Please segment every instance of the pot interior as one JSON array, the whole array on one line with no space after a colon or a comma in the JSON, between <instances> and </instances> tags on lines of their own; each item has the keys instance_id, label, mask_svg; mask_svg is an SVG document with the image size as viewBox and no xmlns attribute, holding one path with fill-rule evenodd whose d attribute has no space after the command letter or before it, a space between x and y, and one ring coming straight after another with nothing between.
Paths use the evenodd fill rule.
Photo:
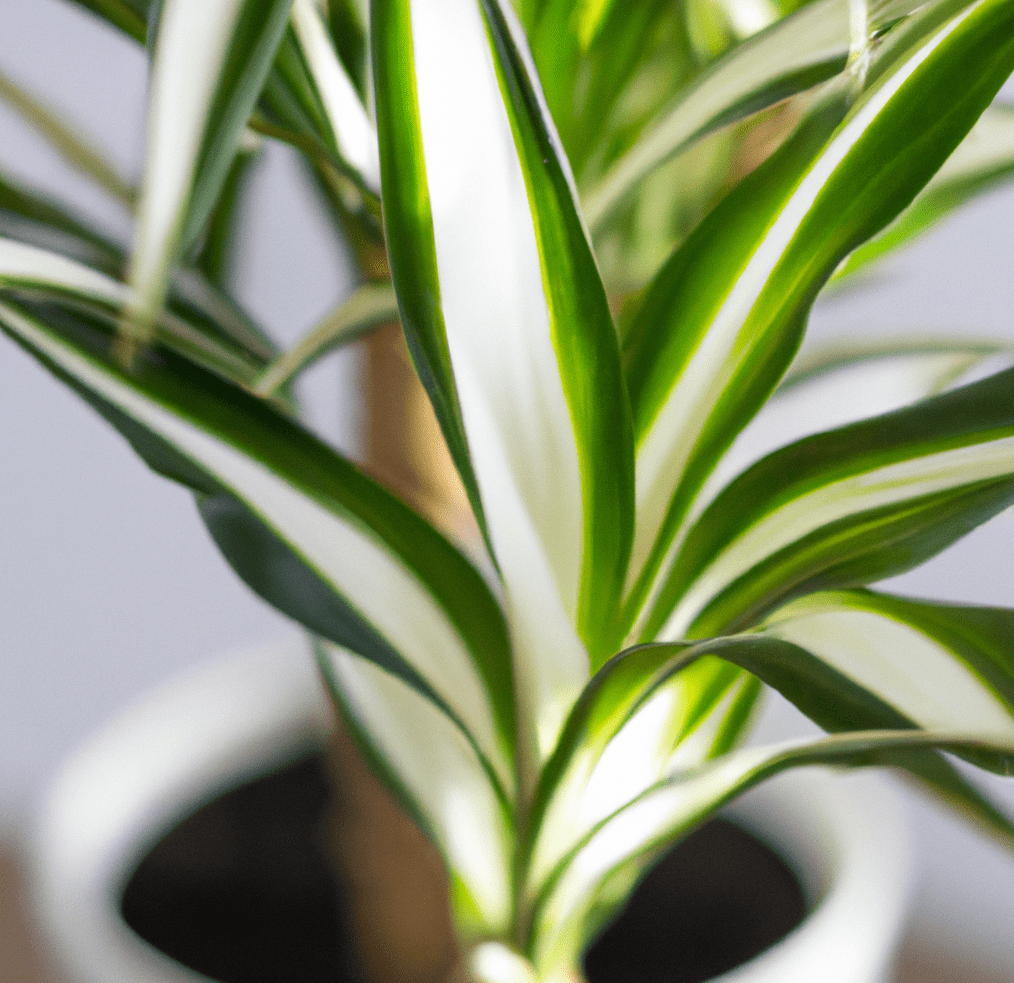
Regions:
<instances>
[{"instance_id":1,"label":"pot interior","mask_svg":"<svg viewBox=\"0 0 1014 983\"><path fill-rule=\"evenodd\" d=\"M121 905L125 921L146 941L180 963L222 983L273 983L295 978L305 983L372 983L355 951L348 885L343 884L329 831L334 820L330 782L322 755L313 753L219 796L181 821L143 856L126 885ZM699 983L739 965L779 940L801 921L805 913L802 888L785 862L756 838L724 819L706 824L666 854L639 885L623 913L603 931L585 955L587 983Z\"/></svg>"}]
</instances>

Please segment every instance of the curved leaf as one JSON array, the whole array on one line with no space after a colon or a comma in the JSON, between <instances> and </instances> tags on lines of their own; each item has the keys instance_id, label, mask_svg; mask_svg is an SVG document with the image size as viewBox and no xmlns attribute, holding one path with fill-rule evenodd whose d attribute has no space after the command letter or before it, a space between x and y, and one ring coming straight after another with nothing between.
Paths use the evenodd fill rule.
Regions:
<instances>
[{"instance_id":1,"label":"curved leaf","mask_svg":"<svg viewBox=\"0 0 1014 983\"><path fill-rule=\"evenodd\" d=\"M130 302L132 293L129 287L84 264L54 252L0 237L0 289L34 292L41 291L50 296L61 296L64 301L87 306L104 312L110 317L116 317L124 305ZM256 357L232 344L222 343L232 339L213 336L198 326L170 311L159 313L156 327L157 333L173 343L175 348L226 378L242 383L249 382L260 363Z\"/></svg>"},{"instance_id":2,"label":"curved leaf","mask_svg":"<svg viewBox=\"0 0 1014 983\"><path fill-rule=\"evenodd\" d=\"M583 199L589 225L598 226L642 178L669 159L713 131L732 124L839 74L846 66L852 42L849 0L815 0L734 48L680 92L677 103L601 177Z\"/></svg>"},{"instance_id":3,"label":"curved leaf","mask_svg":"<svg viewBox=\"0 0 1014 983\"><path fill-rule=\"evenodd\" d=\"M868 72L869 87L834 132L841 105L817 114L765 164L743 181L708 217L655 279L629 334L629 374L637 440L638 520L632 569L643 570L632 594L631 608L639 607L700 485L716 461L775 386L799 344L808 310L818 290L846 254L892 219L916 194L968 131L1014 66L1013 10L1002 0L983 0L966 6L954 2L931 5L888 34ZM973 63L982 71L957 88L952 79Z\"/></svg>"},{"instance_id":4,"label":"curved leaf","mask_svg":"<svg viewBox=\"0 0 1014 983\"><path fill-rule=\"evenodd\" d=\"M355 341L379 325L396 321L398 317L397 299L389 283L367 283L360 287L347 299L298 341L296 345L273 361L255 382L254 391L264 396L271 393L335 348Z\"/></svg>"},{"instance_id":5,"label":"curved leaf","mask_svg":"<svg viewBox=\"0 0 1014 983\"><path fill-rule=\"evenodd\" d=\"M1014 370L1007 371L896 412L799 441L767 457L740 476L713 502L689 532L651 620L652 627L675 639L696 631L715 634L745 626L782 601L814 588L865 584L923 562L1014 500Z\"/></svg>"},{"instance_id":6,"label":"curved leaf","mask_svg":"<svg viewBox=\"0 0 1014 983\"><path fill-rule=\"evenodd\" d=\"M985 739L1014 740L1014 612L1004 609L933 604L857 590L816 593L789 603L765 621L764 633L792 642L815 654L822 662L894 708L924 730L975 730ZM841 730L842 726L828 726L813 712L803 710L826 729ZM996 762L988 758L974 762L984 767L997 767ZM849 723L850 729L863 729L863 724Z\"/></svg>"},{"instance_id":7,"label":"curved leaf","mask_svg":"<svg viewBox=\"0 0 1014 983\"><path fill-rule=\"evenodd\" d=\"M369 741L387 771L392 772L398 789L444 856L455 884L456 904L470 915L480 933L502 935L508 927L511 908L510 866L512 821L474 750L450 721L416 690L372 662L337 647L321 645L318 656L332 695Z\"/></svg>"},{"instance_id":8,"label":"curved leaf","mask_svg":"<svg viewBox=\"0 0 1014 983\"><path fill-rule=\"evenodd\" d=\"M569 965L587 942L588 917L599 901L601 886L624 867L637 869L658 849L687 832L737 795L760 782L790 768L813 765L860 766L892 764L917 750L935 749L968 754L988 750L1003 754L1014 764L1014 745L994 746L971 734L931 733L910 730L854 733L741 750L689 772L674 774L603 822L573 854L541 905L535 922L531 956L542 974L548 975L559 966Z\"/></svg>"},{"instance_id":9,"label":"curved leaf","mask_svg":"<svg viewBox=\"0 0 1014 983\"><path fill-rule=\"evenodd\" d=\"M856 250L836 273L833 283L838 283L906 245L961 205L995 188L1014 174L1014 107L995 103L985 111L971 131L912 204L882 233Z\"/></svg>"},{"instance_id":10,"label":"curved leaf","mask_svg":"<svg viewBox=\"0 0 1014 983\"><path fill-rule=\"evenodd\" d=\"M731 479L771 452L814 433L837 428L857 420L887 413L947 389L966 375L1010 350L1010 346L1001 342L943 339L898 339L866 341L851 338L841 344L825 346L795 361L780 386L737 437L699 491L686 521L692 524Z\"/></svg>"},{"instance_id":11,"label":"curved leaf","mask_svg":"<svg viewBox=\"0 0 1014 983\"><path fill-rule=\"evenodd\" d=\"M478 573L438 532L340 456L275 409L190 364L163 347L150 351L128 375L111 355L111 334L86 319L50 308L34 310L3 303L0 314L5 332L94 403L146 458L154 446L153 467L170 463L174 477L185 468L203 492L227 491L335 594L335 606L344 605L419 674L466 726L506 789L512 791L513 704L509 642L500 610Z\"/></svg>"}]
</instances>

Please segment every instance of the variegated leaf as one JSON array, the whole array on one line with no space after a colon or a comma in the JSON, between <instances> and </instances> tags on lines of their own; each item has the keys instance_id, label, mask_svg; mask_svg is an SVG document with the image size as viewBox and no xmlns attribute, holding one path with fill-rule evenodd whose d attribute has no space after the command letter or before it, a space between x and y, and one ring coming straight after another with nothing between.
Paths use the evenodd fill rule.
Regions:
<instances>
[{"instance_id":1,"label":"variegated leaf","mask_svg":"<svg viewBox=\"0 0 1014 983\"><path fill-rule=\"evenodd\" d=\"M789 641L813 653L834 671L873 694L924 730L975 730L985 740L1014 741L1014 612L1003 609L924 603L862 590L818 592L788 603L771 616L764 625L765 634ZM987 759L976 763L995 768L994 761Z\"/></svg>"},{"instance_id":2,"label":"variegated leaf","mask_svg":"<svg viewBox=\"0 0 1014 983\"><path fill-rule=\"evenodd\" d=\"M750 115L838 75L846 66L854 42L849 0L814 0L732 49L680 92L675 103L595 184L584 197L585 213L591 226L598 226L635 186L653 170L716 129L738 122Z\"/></svg>"},{"instance_id":3,"label":"variegated leaf","mask_svg":"<svg viewBox=\"0 0 1014 983\"><path fill-rule=\"evenodd\" d=\"M456 914L470 921L476 934L497 936L507 932L511 913L511 847L513 835L513 814L508 804L497 797L496 785L462 732L430 702L396 676L347 650L322 643L318 657L333 697L367 746L370 759L398 793L405 806L444 854L451 875Z\"/></svg>"},{"instance_id":4,"label":"variegated leaf","mask_svg":"<svg viewBox=\"0 0 1014 983\"><path fill-rule=\"evenodd\" d=\"M783 601L818 587L869 583L922 562L1014 500L1014 370L1009 370L893 413L805 439L772 454L748 470L715 499L688 535L647 630L678 639L689 633L719 634L748 625Z\"/></svg>"},{"instance_id":5,"label":"variegated leaf","mask_svg":"<svg viewBox=\"0 0 1014 983\"><path fill-rule=\"evenodd\" d=\"M638 522L633 555L631 613L640 607L703 480L737 433L770 394L798 346L807 313L817 292L845 254L892 219L929 179L971 127L1014 66L1014 41L1007 41L1014 13L1004 0L978 0L972 4L945 3L928 6L888 34L868 72L868 88L838 127L833 126L842 107L818 113L770 160L741 183L702 224L655 279L629 335L629 374L637 443ZM953 86L954 73L974 63L981 71L967 86Z\"/></svg>"},{"instance_id":6,"label":"variegated leaf","mask_svg":"<svg viewBox=\"0 0 1014 983\"><path fill-rule=\"evenodd\" d=\"M379 168L376 132L357 91L338 56L321 17L312 0L293 0L292 17L294 32L327 118L332 143L342 159L357 172L364 184L374 192L379 192Z\"/></svg>"},{"instance_id":7,"label":"variegated leaf","mask_svg":"<svg viewBox=\"0 0 1014 983\"><path fill-rule=\"evenodd\" d=\"M590 670L582 639L596 655L608 649L615 586L623 581L632 515L632 458L626 400L609 308L576 207L569 171L540 95L529 58L507 8L474 0L374 3L374 51L385 219L395 287L411 347L502 574L521 663L518 675L531 688L524 701L541 751L546 750ZM446 57L447 37L455 37L456 56Z\"/></svg>"},{"instance_id":8,"label":"variegated leaf","mask_svg":"<svg viewBox=\"0 0 1014 983\"><path fill-rule=\"evenodd\" d=\"M694 770L674 774L604 821L570 857L541 899L531 939L531 953L538 971L545 976L572 963L588 941L588 917L599 902L601 887L626 867L634 874L654 852L690 831L695 825L741 792L786 769L810 765L857 765L890 764L915 750L936 749L971 754L989 749L1003 753L1014 764L1014 745L994 746L974 734L910 731L863 732L740 750Z\"/></svg>"},{"instance_id":9,"label":"variegated leaf","mask_svg":"<svg viewBox=\"0 0 1014 983\"><path fill-rule=\"evenodd\" d=\"M688 514L688 523L693 522L732 479L771 452L811 434L840 427L854 421L890 412L951 387L967 374L995 361L1014 358L1014 350L999 341L959 341L948 339L882 339L867 342L851 338L841 343L824 346L797 359L776 392L741 432L706 481Z\"/></svg>"},{"instance_id":10,"label":"variegated leaf","mask_svg":"<svg viewBox=\"0 0 1014 983\"><path fill-rule=\"evenodd\" d=\"M161 8L150 87L145 171L129 280L137 295L131 323L125 329L143 339L163 299L173 262L195 242L214 206L285 29L292 0L165 0Z\"/></svg>"},{"instance_id":11,"label":"variegated leaf","mask_svg":"<svg viewBox=\"0 0 1014 983\"><path fill-rule=\"evenodd\" d=\"M286 611L317 597L325 608L311 613L338 644L360 647L448 710L487 761L508 796L513 793L512 738L514 724L509 641L499 608L476 570L428 524L333 451L281 413L161 347L142 357L128 374L113 357L110 328L72 312L5 303L0 308L4 331L78 390L123 433L154 468L196 487L213 505L209 523L244 577ZM294 584L309 588L293 601ZM306 610L293 611L306 620Z\"/></svg>"},{"instance_id":12,"label":"variegated leaf","mask_svg":"<svg viewBox=\"0 0 1014 983\"><path fill-rule=\"evenodd\" d=\"M971 131L912 204L882 233L855 251L837 272L833 282L837 283L901 248L968 201L995 188L1010 178L1014 170L1014 106L995 104L985 111Z\"/></svg>"}]
</instances>

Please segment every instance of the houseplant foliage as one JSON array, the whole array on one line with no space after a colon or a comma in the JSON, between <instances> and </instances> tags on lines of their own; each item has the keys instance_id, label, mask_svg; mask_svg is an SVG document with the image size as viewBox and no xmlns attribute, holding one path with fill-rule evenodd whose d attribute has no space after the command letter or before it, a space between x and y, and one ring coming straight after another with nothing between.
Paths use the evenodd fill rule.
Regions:
<instances>
[{"instance_id":1,"label":"houseplant foliage","mask_svg":"<svg viewBox=\"0 0 1014 983\"><path fill-rule=\"evenodd\" d=\"M997 834L1012 838L1014 827L940 752L1007 774L1014 763L1014 611L911 601L866 586L919 564L1014 502L1014 370L994 365L1004 346L987 342L868 343L794 363L812 301L832 276L845 287L854 273L1014 168L1010 113L991 101L1014 67L1013 0L815 1L795 11L757 0L625 4L609 0L373 0L368 10L353 0L78 0L152 52L147 165L136 193L59 120L10 82L4 93L83 170L136 209L135 237L129 253L41 194L3 179L0 321L6 333L99 411L154 469L194 490L202 518L225 556L251 588L308 628L336 705L375 765L441 850L451 876L453 913L472 972L489 980L576 973L583 947L659 850L746 788L784 769L811 764L895 764ZM301 424L289 384L316 357L397 315L472 507L475 541L462 547ZM245 172L265 138L300 150L364 279L352 297L290 351L280 352L229 295L225 274ZM743 747L751 714L766 685L779 691L828 733L776 746ZM849 406L831 405L828 392L846 390Z\"/></svg>"}]
</instances>

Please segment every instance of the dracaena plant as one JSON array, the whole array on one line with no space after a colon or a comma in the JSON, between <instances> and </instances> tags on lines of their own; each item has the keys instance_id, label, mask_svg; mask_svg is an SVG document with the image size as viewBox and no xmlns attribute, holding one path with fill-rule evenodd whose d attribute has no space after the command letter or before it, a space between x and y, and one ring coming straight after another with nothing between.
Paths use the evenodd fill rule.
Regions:
<instances>
[{"instance_id":1,"label":"dracaena plant","mask_svg":"<svg viewBox=\"0 0 1014 983\"><path fill-rule=\"evenodd\" d=\"M583 947L655 855L743 790L788 767L819 764L898 764L952 805L1008 838L1014 829L943 752L1004 774L1014 762L1014 611L913 601L866 586L922 562L1014 502L1014 369L988 366L1005 348L990 342L868 342L794 361L814 297L833 277L845 289L852 274L1014 167L1011 116L992 100L1014 66L1013 0L818 0L788 14L766 0L638 0L373 0L368 9L350 0L80 0L152 52L147 164L137 195L64 125L12 82L3 91L82 168L136 209L130 253L37 192L3 182L0 320L4 331L116 426L151 467L194 490L202 518L237 573L259 594L310 629L321 669L344 721L445 858L461 948L480 977L576 974ZM302 424L289 384L315 358L375 325L398 317L468 499L474 532L454 541ZM263 140L286 141L301 151L365 280L349 300L290 351L279 352L230 296L222 272L247 163ZM774 747L742 744L764 687L775 688L826 732Z\"/></svg>"}]
</instances>

